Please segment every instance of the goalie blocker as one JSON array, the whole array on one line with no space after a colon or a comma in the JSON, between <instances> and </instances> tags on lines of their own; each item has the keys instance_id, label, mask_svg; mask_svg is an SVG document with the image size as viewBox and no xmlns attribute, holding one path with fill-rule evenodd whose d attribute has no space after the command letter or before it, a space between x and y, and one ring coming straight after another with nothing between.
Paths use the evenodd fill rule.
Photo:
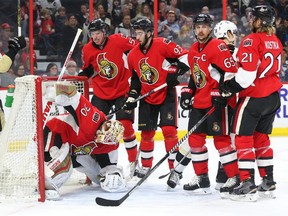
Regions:
<instances>
[{"instance_id":1,"label":"goalie blocker","mask_svg":"<svg viewBox=\"0 0 288 216\"><path fill-rule=\"evenodd\" d=\"M65 114L51 118L47 123L44 129L45 150L45 161L46 165L45 174L45 185L46 189L57 191L69 178L72 173L72 168L76 169L80 172L84 173L95 183L100 185L103 190L110 192L116 192L124 190L127 187L123 177L122 169L117 166L119 141L123 138L124 127L118 120L107 120L106 116L89 102L86 98L76 91L76 88L71 82L63 82L57 82L55 86L55 98L50 96L51 100L64 107L68 112Z\"/></svg>"}]
</instances>

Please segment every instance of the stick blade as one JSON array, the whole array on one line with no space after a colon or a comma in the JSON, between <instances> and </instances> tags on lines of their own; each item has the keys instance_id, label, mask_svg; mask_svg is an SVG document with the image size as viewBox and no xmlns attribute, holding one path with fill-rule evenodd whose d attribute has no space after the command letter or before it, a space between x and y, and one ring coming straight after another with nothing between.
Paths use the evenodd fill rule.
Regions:
<instances>
[{"instance_id":1,"label":"stick blade","mask_svg":"<svg viewBox=\"0 0 288 216\"><path fill-rule=\"evenodd\" d=\"M122 199L118 200L111 200L99 197L96 197L95 201L96 203L97 204L101 206L120 206L122 202Z\"/></svg>"}]
</instances>

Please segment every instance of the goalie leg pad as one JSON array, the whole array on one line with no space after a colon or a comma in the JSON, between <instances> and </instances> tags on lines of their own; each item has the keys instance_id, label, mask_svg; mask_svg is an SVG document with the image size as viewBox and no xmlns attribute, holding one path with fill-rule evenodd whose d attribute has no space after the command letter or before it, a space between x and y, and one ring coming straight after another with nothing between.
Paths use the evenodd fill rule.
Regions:
<instances>
[{"instance_id":1,"label":"goalie leg pad","mask_svg":"<svg viewBox=\"0 0 288 216\"><path fill-rule=\"evenodd\" d=\"M85 174L91 181L99 185L100 183L99 178L96 177L100 174L100 167L98 163L89 155L79 155L81 156L77 156L76 159L77 162L82 165L82 166L75 168L78 171Z\"/></svg>"},{"instance_id":2,"label":"goalie leg pad","mask_svg":"<svg viewBox=\"0 0 288 216\"><path fill-rule=\"evenodd\" d=\"M81 94L78 91L77 93L76 85L70 82L64 81L60 81L62 82L56 82L55 86L56 90L56 94L55 101L56 104L62 106L73 106L75 109L75 104L77 104L79 103L79 99Z\"/></svg>"},{"instance_id":3,"label":"goalie leg pad","mask_svg":"<svg viewBox=\"0 0 288 216\"><path fill-rule=\"evenodd\" d=\"M49 162L45 164L45 187L46 189L57 190L69 179L72 174L73 169L72 164L71 158L69 150L69 145L70 144L66 143L62 145L60 149L58 147L54 146L50 149L50 154L52 158Z\"/></svg>"},{"instance_id":4,"label":"goalie leg pad","mask_svg":"<svg viewBox=\"0 0 288 216\"><path fill-rule=\"evenodd\" d=\"M123 177L123 173L122 168L118 167L115 165L111 165L101 169L100 181L100 185L103 190L109 192L121 192L126 191L126 182L124 178Z\"/></svg>"}]
</instances>

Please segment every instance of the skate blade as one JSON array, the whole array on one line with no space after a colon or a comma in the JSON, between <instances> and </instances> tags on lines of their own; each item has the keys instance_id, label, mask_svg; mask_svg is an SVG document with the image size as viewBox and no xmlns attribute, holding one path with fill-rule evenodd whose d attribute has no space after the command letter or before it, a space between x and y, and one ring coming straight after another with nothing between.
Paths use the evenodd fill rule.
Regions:
<instances>
[{"instance_id":1,"label":"skate blade","mask_svg":"<svg viewBox=\"0 0 288 216\"><path fill-rule=\"evenodd\" d=\"M230 199L230 195L229 192L220 192L220 197L223 199Z\"/></svg>"},{"instance_id":2,"label":"skate blade","mask_svg":"<svg viewBox=\"0 0 288 216\"><path fill-rule=\"evenodd\" d=\"M264 199L275 199L276 197L273 191L258 191L259 197L259 198Z\"/></svg>"},{"instance_id":3,"label":"skate blade","mask_svg":"<svg viewBox=\"0 0 288 216\"><path fill-rule=\"evenodd\" d=\"M215 190L220 191L220 188L223 187L224 183L217 183L215 186Z\"/></svg>"},{"instance_id":4,"label":"skate blade","mask_svg":"<svg viewBox=\"0 0 288 216\"><path fill-rule=\"evenodd\" d=\"M205 195L212 194L212 192L210 188L199 188L195 190L185 190L188 194L195 195Z\"/></svg>"},{"instance_id":5,"label":"skate blade","mask_svg":"<svg viewBox=\"0 0 288 216\"><path fill-rule=\"evenodd\" d=\"M258 199L258 195L255 193L251 194L239 195L230 194L230 200L236 201L251 202L256 202Z\"/></svg>"}]
</instances>

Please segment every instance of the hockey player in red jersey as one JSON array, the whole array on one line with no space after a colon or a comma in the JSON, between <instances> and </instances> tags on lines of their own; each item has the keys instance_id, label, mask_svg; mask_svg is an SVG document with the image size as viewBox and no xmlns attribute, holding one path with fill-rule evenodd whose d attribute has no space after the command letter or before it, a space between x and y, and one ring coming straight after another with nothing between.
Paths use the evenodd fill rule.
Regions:
<instances>
[{"instance_id":1,"label":"hockey player in red jersey","mask_svg":"<svg viewBox=\"0 0 288 216\"><path fill-rule=\"evenodd\" d=\"M270 145L269 135L272 131L273 123L276 113L280 106L279 90L282 85L280 81L279 76L281 65L281 53L283 48L278 38L276 37L273 25L275 19L273 9L265 5L260 5L253 8L249 22L252 33L244 38L241 43L237 55L239 63L239 68L234 78L224 83L222 90L222 96L227 97L239 91L239 98L234 115L232 126L232 132L236 134L235 143L237 151L241 182L240 186L234 189L230 197L232 200L257 201L257 189L260 196L267 196L274 197L273 192L276 188L273 173L273 151ZM254 171L255 162L256 160L262 182L259 186L255 186Z\"/></svg>"},{"instance_id":2,"label":"hockey player in red jersey","mask_svg":"<svg viewBox=\"0 0 288 216\"><path fill-rule=\"evenodd\" d=\"M93 88L93 95L91 103L107 115L111 111L113 106L115 106L115 110L120 109L123 104L123 102L125 95L129 90L129 85L128 80L131 76L131 72L128 70L126 54L135 46L137 42L131 38L120 34L116 34L108 36L108 30L109 26L103 21L100 19L95 19L89 24L88 28L91 40L88 44L84 46L82 51L84 63L82 69L84 70L78 75L83 76L91 77L91 84ZM121 110L116 113L116 119L122 123L125 129L123 139L128 155L128 159L130 163L130 176L133 176L135 169L135 164L137 153L137 145L135 133L132 126L134 119L134 112L128 112L124 110Z\"/></svg>"},{"instance_id":3,"label":"hockey player in red jersey","mask_svg":"<svg viewBox=\"0 0 288 216\"><path fill-rule=\"evenodd\" d=\"M154 141L154 137L158 124L158 117L160 117L159 125L162 130L166 151L170 151L178 142L177 129L177 96L175 86L179 83L177 79L178 74L189 70L187 59L187 51L183 48L171 41L165 38L153 38L153 23L148 19L139 19L132 25L137 39L139 43L136 47L131 50L128 56L128 60L129 68L132 72L130 88L127 100L124 106L126 110L132 110L138 106L135 101L138 96L146 93L167 82L168 86L146 97L140 101L139 109L138 128L141 132L141 141L140 143L142 167L137 170L137 176L141 178L151 169L153 160ZM168 159L169 169L173 169L173 164L175 153L170 155ZM173 67L170 63L174 64Z\"/></svg>"},{"instance_id":4,"label":"hockey player in red jersey","mask_svg":"<svg viewBox=\"0 0 288 216\"><path fill-rule=\"evenodd\" d=\"M229 120L232 110L230 106L226 106L228 101L222 99L218 96L211 96L211 92L217 92L220 84L233 73L237 72L236 64L232 56L228 47L223 40L213 39L211 34L212 32L212 21L209 15L199 14L194 19L194 30L197 41L191 47L189 51L188 58L191 71L190 79L187 87L183 87L181 91L181 99L180 104L183 109L190 110L188 129L189 130L201 119L214 104L215 110L208 119L197 128L188 138L189 148L180 149L176 156L177 161L181 160L187 151L191 151L191 156L193 167L196 175L190 183L184 185L183 189L189 191L193 194L206 194L211 193L210 188L210 182L208 174L208 150L205 144L207 135L213 136L215 146L219 153L221 162L228 177L227 184L220 189L224 199L227 193L239 184L237 161L235 149L231 142L229 130ZM178 166L170 175L167 184L173 189L179 182L180 177L184 168L189 162L189 158L187 158L181 163L185 166ZM194 97L193 104L191 103Z\"/></svg>"},{"instance_id":5,"label":"hockey player in red jersey","mask_svg":"<svg viewBox=\"0 0 288 216\"><path fill-rule=\"evenodd\" d=\"M56 82L56 92L55 103L65 108L69 112L64 114L54 117L48 121L44 129L45 157L45 162L46 166L45 173L45 179L46 195L51 199L59 198L58 190L71 176L73 168L85 174L93 182L100 185L103 190L110 192L115 192L122 191L127 186L123 177L121 168L117 166L119 141L122 140L124 128L120 122L116 120L107 120L105 114L94 106L83 96L76 90L76 86L69 82Z\"/></svg>"}]
</instances>

